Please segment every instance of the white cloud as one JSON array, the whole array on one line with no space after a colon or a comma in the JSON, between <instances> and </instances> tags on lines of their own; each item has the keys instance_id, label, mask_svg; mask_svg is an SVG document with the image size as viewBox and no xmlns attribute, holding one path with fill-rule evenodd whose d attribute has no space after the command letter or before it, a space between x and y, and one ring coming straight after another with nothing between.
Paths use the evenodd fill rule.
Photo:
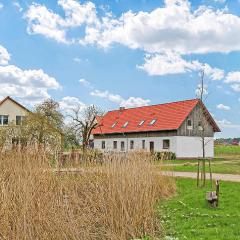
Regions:
<instances>
[{"instance_id":1,"label":"white cloud","mask_svg":"<svg viewBox=\"0 0 240 240\"><path fill-rule=\"evenodd\" d=\"M145 59L145 63L142 65L137 67L145 71L150 75L157 75L176 74L197 71L204 69L205 73L210 79L215 80L220 80L225 77L224 76L224 71L220 69L216 68L212 68L210 65L201 63L197 60L193 61L187 61L183 59L180 55L171 51L170 51L160 54L146 54Z\"/></svg>"},{"instance_id":2,"label":"white cloud","mask_svg":"<svg viewBox=\"0 0 240 240\"><path fill-rule=\"evenodd\" d=\"M165 0L165 6L156 8L149 12L143 11L135 12L129 11L124 13L118 18L113 17L111 13L107 12L102 16L97 16L96 8L93 2L87 2L83 4L73 0L59 0L58 3L62 8L64 12L65 18L42 5L38 4L31 4L24 17L28 20L28 32L32 34L40 34L64 43L75 42L76 39L67 40L66 35L69 29L76 27L84 26L85 34L82 39L79 37L80 44L95 44L101 47L107 47L114 43L118 43L134 49L138 48L150 53L161 53L167 50L176 52L182 54L220 52L227 52L240 50L240 17L223 10L217 10L211 7L205 6L201 6L193 10L188 0Z\"/></svg>"},{"instance_id":3,"label":"white cloud","mask_svg":"<svg viewBox=\"0 0 240 240\"><path fill-rule=\"evenodd\" d=\"M79 81L79 83L86 87L86 88L93 89L93 87L91 83L85 79L83 78L82 77Z\"/></svg>"},{"instance_id":4,"label":"white cloud","mask_svg":"<svg viewBox=\"0 0 240 240\"><path fill-rule=\"evenodd\" d=\"M0 2L0 10L3 9L4 5Z\"/></svg>"},{"instance_id":5,"label":"white cloud","mask_svg":"<svg viewBox=\"0 0 240 240\"><path fill-rule=\"evenodd\" d=\"M199 84L196 89L195 92L197 98L200 98L201 96L202 90L203 92L203 96L209 95L208 94L208 86L206 85L203 86L203 90L201 84Z\"/></svg>"},{"instance_id":6,"label":"white cloud","mask_svg":"<svg viewBox=\"0 0 240 240\"><path fill-rule=\"evenodd\" d=\"M216 10L210 7L205 6L201 6L195 10L192 10L189 1L185 0L165 0L165 6L157 8L150 12L145 12L141 11L135 13L131 11L122 14L121 18L115 19L112 17L106 17L102 18L101 25L95 26L88 26L84 41L91 44L94 43L102 47L107 47L113 43L119 43L134 49L139 48L149 52L162 52L167 50L171 50L183 54L199 53L220 52L228 52L240 49L240 37L238 33L240 30L240 17L229 13L224 10Z\"/></svg>"},{"instance_id":7,"label":"white cloud","mask_svg":"<svg viewBox=\"0 0 240 240\"><path fill-rule=\"evenodd\" d=\"M84 24L97 24L98 20L96 15L96 11L95 6L92 2L86 2L85 4L81 4L74 0L58 0L58 4L64 10L65 18L63 18L59 15L55 13L44 5L39 4L35 3L31 4L28 10L23 17L28 20L28 25L27 32L30 34L39 34L43 35L48 38L50 38L62 43L72 43L76 41L73 39L67 39L66 35L68 30L72 28L80 27Z\"/></svg>"},{"instance_id":8,"label":"white cloud","mask_svg":"<svg viewBox=\"0 0 240 240\"><path fill-rule=\"evenodd\" d=\"M217 109L224 110L225 111L229 111L231 108L230 107L223 104L218 104L217 107Z\"/></svg>"},{"instance_id":9,"label":"white cloud","mask_svg":"<svg viewBox=\"0 0 240 240\"><path fill-rule=\"evenodd\" d=\"M223 4L224 2L225 4L226 0L214 0L214 2Z\"/></svg>"},{"instance_id":10,"label":"white cloud","mask_svg":"<svg viewBox=\"0 0 240 240\"><path fill-rule=\"evenodd\" d=\"M47 74L41 69L36 70L34 69L24 70L16 66L12 65L7 65L10 59L10 55L4 47L0 46L0 63L2 66L0 64L0 87L1 91L0 94L2 98L8 95L13 96L19 99L23 102L29 105L33 105L40 102L44 99L51 97L48 92L50 90L57 90L61 88L60 84L57 81L54 77L51 77Z\"/></svg>"},{"instance_id":11,"label":"white cloud","mask_svg":"<svg viewBox=\"0 0 240 240\"><path fill-rule=\"evenodd\" d=\"M240 83L240 72L238 71L234 72L229 72L227 75L225 80L223 81L226 83Z\"/></svg>"},{"instance_id":12,"label":"white cloud","mask_svg":"<svg viewBox=\"0 0 240 240\"><path fill-rule=\"evenodd\" d=\"M8 63L10 60L10 55L7 50L7 49L0 45L0 65L4 65L8 64Z\"/></svg>"},{"instance_id":13,"label":"white cloud","mask_svg":"<svg viewBox=\"0 0 240 240\"><path fill-rule=\"evenodd\" d=\"M62 99L59 103L61 111L65 114L71 114L73 109L80 108L80 110L82 110L87 106L84 103L77 98L75 97L67 96L63 98Z\"/></svg>"},{"instance_id":14,"label":"white cloud","mask_svg":"<svg viewBox=\"0 0 240 240\"><path fill-rule=\"evenodd\" d=\"M238 83L231 85L231 88L236 92L240 92L240 84L236 84Z\"/></svg>"},{"instance_id":15,"label":"white cloud","mask_svg":"<svg viewBox=\"0 0 240 240\"><path fill-rule=\"evenodd\" d=\"M146 71L149 75L160 75L173 74L184 73L188 71L196 70L200 64L197 61L196 63L190 62L185 61L180 55L172 52L168 52L164 54L147 54L145 57L145 62L142 66L138 66L138 69L139 68Z\"/></svg>"},{"instance_id":16,"label":"white cloud","mask_svg":"<svg viewBox=\"0 0 240 240\"><path fill-rule=\"evenodd\" d=\"M236 128L234 129L238 130L240 129L240 125L239 124L235 124L230 121L226 119L221 119L223 120L217 120L217 124L218 123L220 127L225 128Z\"/></svg>"},{"instance_id":17,"label":"white cloud","mask_svg":"<svg viewBox=\"0 0 240 240\"><path fill-rule=\"evenodd\" d=\"M124 98L117 94L113 94L108 92L109 91L103 91L95 90L90 93L93 96L103 98L108 100L119 105L120 106L128 108L133 107L137 107L149 105L150 101L151 100L145 99L144 99L137 97L129 97L128 99L124 99Z\"/></svg>"},{"instance_id":18,"label":"white cloud","mask_svg":"<svg viewBox=\"0 0 240 240\"><path fill-rule=\"evenodd\" d=\"M48 90L56 90L60 88L60 85L55 78L51 77L45 73L41 69L37 70L23 70L13 65L6 66L0 66L0 82L1 96L5 96L9 95L14 96L20 99L27 104L32 105L36 104L45 99L50 97Z\"/></svg>"},{"instance_id":19,"label":"white cloud","mask_svg":"<svg viewBox=\"0 0 240 240\"><path fill-rule=\"evenodd\" d=\"M13 1L13 6L20 12L24 11L23 10L23 9L18 1Z\"/></svg>"}]
</instances>

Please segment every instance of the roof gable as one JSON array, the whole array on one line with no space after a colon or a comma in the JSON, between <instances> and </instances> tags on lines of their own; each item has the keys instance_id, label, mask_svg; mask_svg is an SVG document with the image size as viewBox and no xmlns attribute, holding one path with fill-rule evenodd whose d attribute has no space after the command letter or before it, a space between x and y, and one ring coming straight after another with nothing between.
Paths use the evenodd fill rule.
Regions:
<instances>
[{"instance_id":1,"label":"roof gable","mask_svg":"<svg viewBox=\"0 0 240 240\"><path fill-rule=\"evenodd\" d=\"M0 100L0 106L6 102L8 100L12 102L21 108L28 112L30 112L28 109L13 99L9 96L5 97L1 102Z\"/></svg>"},{"instance_id":2,"label":"roof gable","mask_svg":"<svg viewBox=\"0 0 240 240\"><path fill-rule=\"evenodd\" d=\"M204 105L199 99L192 99L194 100L189 100L156 105L133 108L125 109L121 109L107 112L98 123L98 126L93 130L93 134L109 134L116 133L139 132L158 131L177 130L193 110L199 103L204 107L207 118L213 127L215 132L220 131L217 125Z\"/></svg>"},{"instance_id":3,"label":"roof gable","mask_svg":"<svg viewBox=\"0 0 240 240\"><path fill-rule=\"evenodd\" d=\"M137 132L155 131L172 130L177 130L181 125L186 118L191 112L198 103L200 101L197 99L182 101L148 106L126 109L121 109L107 112L94 130L92 134L109 134L114 133ZM124 127L126 122L128 122L127 127Z\"/></svg>"}]
</instances>

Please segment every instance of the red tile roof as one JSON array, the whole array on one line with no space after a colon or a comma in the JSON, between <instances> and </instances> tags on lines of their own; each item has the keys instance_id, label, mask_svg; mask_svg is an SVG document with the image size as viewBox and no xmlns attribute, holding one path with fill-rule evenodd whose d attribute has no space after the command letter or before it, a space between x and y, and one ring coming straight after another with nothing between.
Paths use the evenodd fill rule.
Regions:
<instances>
[{"instance_id":1,"label":"red tile roof","mask_svg":"<svg viewBox=\"0 0 240 240\"><path fill-rule=\"evenodd\" d=\"M189 100L156 105L125 109L120 109L112 111L107 112L99 122L98 126L93 130L93 134L107 134L116 133L139 132L155 131L172 130L177 130L188 116L197 104L201 103L204 108L209 120L213 127L214 131L220 131L220 130L208 111L198 98L197 99ZM156 118L156 122L152 125L149 123ZM127 126L124 129L123 125L128 122ZM139 123L144 120L144 122L140 127ZM116 125L113 127L114 123Z\"/></svg>"}]
</instances>

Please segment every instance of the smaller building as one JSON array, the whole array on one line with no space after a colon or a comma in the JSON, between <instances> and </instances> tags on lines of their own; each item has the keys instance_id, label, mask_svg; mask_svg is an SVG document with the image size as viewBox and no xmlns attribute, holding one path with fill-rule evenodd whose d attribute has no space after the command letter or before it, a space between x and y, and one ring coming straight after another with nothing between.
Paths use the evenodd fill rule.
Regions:
<instances>
[{"instance_id":1,"label":"smaller building","mask_svg":"<svg viewBox=\"0 0 240 240\"><path fill-rule=\"evenodd\" d=\"M2 127L10 125L10 124L21 125L22 122L24 117L26 116L29 111L29 110L19 103L10 97L8 96L1 101L0 102L0 127Z\"/></svg>"},{"instance_id":2,"label":"smaller building","mask_svg":"<svg viewBox=\"0 0 240 240\"><path fill-rule=\"evenodd\" d=\"M201 100L197 99L168 103L127 109L123 108L116 110L107 112L101 119L98 119L98 126L93 130L94 148L98 149L105 152L125 152L142 149L148 151L170 151L176 154L177 158L197 158L203 156L202 145L204 135L205 157L214 157L214 132L220 132L219 128L209 112Z\"/></svg>"}]
</instances>

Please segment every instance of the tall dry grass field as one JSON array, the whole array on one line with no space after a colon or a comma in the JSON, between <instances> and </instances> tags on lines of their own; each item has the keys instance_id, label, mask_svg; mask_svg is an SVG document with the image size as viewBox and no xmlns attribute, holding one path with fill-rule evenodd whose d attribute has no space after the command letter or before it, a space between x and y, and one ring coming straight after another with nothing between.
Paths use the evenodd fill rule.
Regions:
<instances>
[{"instance_id":1,"label":"tall dry grass field","mask_svg":"<svg viewBox=\"0 0 240 240\"><path fill-rule=\"evenodd\" d=\"M46 153L25 150L21 152L8 152L0 154L0 239L81 239L85 240L92 239L121 240L139 238L147 235L153 237L161 235L162 230L156 215L155 208L158 201L172 194L175 189L174 183L169 179L160 175L156 175L148 158L137 154L129 155L125 157L109 156L106 163L101 167L92 169L87 168L79 173L54 173L49 164L49 157Z\"/></svg>"}]
</instances>

